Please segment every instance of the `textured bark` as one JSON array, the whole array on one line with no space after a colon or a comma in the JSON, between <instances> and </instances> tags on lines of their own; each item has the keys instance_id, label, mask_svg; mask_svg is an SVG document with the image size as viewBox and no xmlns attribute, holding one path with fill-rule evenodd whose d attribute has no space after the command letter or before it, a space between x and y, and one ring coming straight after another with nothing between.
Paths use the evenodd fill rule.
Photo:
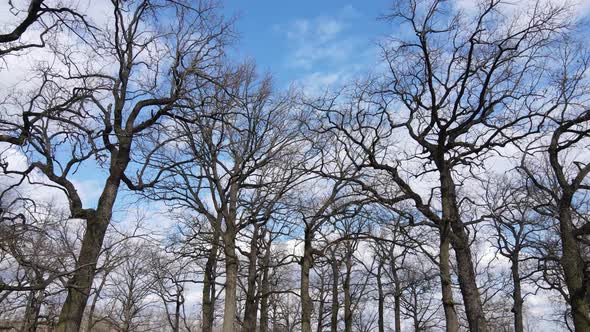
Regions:
<instances>
[{"instance_id":1,"label":"textured bark","mask_svg":"<svg viewBox=\"0 0 590 332\"><path fill-rule=\"evenodd\" d=\"M401 296L396 289L396 293L394 296L394 313L395 331L401 331ZM397 284L396 287L397 289Z\"/></svg>"},{"instance_id":2,"label":"textured bark","mask_svg":"<svg viewBox=\"0 0 590 332\"><path fill-rule=\"evenodd\" d=\"M110 210L108 219L104 219L92 218L87 221L87 226L83 238L78 261L76 265L78 269L68 283L68 287L67 296L60 313L58 324L56 332L72 332L79 331L84 311L91 289L97 262L110 218Z\"/></svg>"},{"instance_id":3,"label":"textured bark","mask_svg":"<svg viewBox=\"0 0 590 332\"><path fill-rule=\"evenodd\" d=\"M513 284L513 306L512 311L514 314L514 326L515 332L524 332L523 319L523 304L524 302L522 296L521 283L519 271L519 264L518 251L516 251L514 257L510 260L512 261L511 268L511 272Z\"/></svg>"},{"instance_id":4,"label":"textured bark","mask_svg":"<svg viewBox=\"0 0 590 332\"><path fill-rule=\"evenodd\" d=\"M269 275L271 256L271 243L272 242L268 241L265 254L263 260L263 266L262 279L260 288L261 292L260 301L260 332L269 332L269 298L270 284Z\"/></svg>"},{"instance_id":5,"label":"textured bark","mask_svg":"<svg viewBox=\"0 0 590 332\"><path fill-rule=\"evenodd\" d=\"M302 316L301 319L301 324L302 332L311 332L311 316L313 308L311 297L309 293L309 276L313 263L312 233L310 228L306 226L304 237L305 235L304 244L304 251L301 263L301 279L300 283Z\"/></svg>"},{"instance_id":6,"label":"textured bark","mask_svg":"<svg viewBox=\"0 0 590 332\"><path fill-rule=\"evenodd\" d=\"M343 284L344 302L344 314L345 332L352 332L352 319L353 317L352 308L351 287L350 282L351 284L352 261L351 253L349 252L346 258L346 271L344 280Z\"/></svg>"},{"instance_id":7,"label":"textured bark","mask_svg":"<svg viewBox=\"0 0 590 332\"><path fill-rule=\"evenodd\" d=\"M248 257L249 261L247 278L246 299L243 322L243 326L242 330L245 332L256 332L257 311L258 307L256 283L257 278L258 254L258 226L255 224L250 244L250 249Z\"/></svg>"},{"instance_id":8,"label":"textured bark","mask_svg":"<svg viewBox=\"0 0 590 332\"><path fill-rule=\"evenodd\" d=\"M380 259L377 271L376 280L377 284L378 298L378 332L385 332L384 319L384 305L385 299L382 281L383 258L378 258Z\"/></svg>"},{"instance_id":9,"label":"textured bark","mask_svg":"<svg viewBox=\"0 0 590 332\"><path fill-rule=\"evenodd\" d=\"M572 196L566 194L560 201L558 206L559 210L560 234L562 242L562 251L561 264L563 268L565 277L565 282L567 286L569 295L569 303L571 307L575 331L590 331L590 316L589 318L590 307L588 301L589 292L588 291L588 282L585 275L585 263L576 239L573 233L574 229L572 220L571 207Z\"/></svg>"},{"instance_id":10,"label":"textured bark","mask_svg":"<svg viewBox=\"0 0 590 332\"><path fill-rule=\"evenodd\" d=\"M96 289L94 293L90 308L88 314L86 330L91 331L92 331L93 328L95 323L94 318L94 314L96 307L96 305L99 299L103 289L106 283L108 274L110 270L106 271L105 269L103 277L100 283Z\"/></svg>"},{"instance_id":11,"label":"textured bark","mask_svg":"<svg viewBox=\"0 0 590 332\"><path fill-rule=\"evenodd\" d=\"M338 318L339 304L338 300L339 277L340 267L339 263L333 254L331 263L332 271L332 294L331 317L331 332L337 332L338 328Z\"/></svg>"},{"instance_id":12,"label":"textured bark","mask_svg":"<svg viewBox=\"0 0 590 332\"><path fill-rule=\"evenodd\" d=\"M476 282L476 275L471 252L469 245L469 239L464 226L460 219L455 186L449 169L445 166L439 166L440 175L442 206L442 216L443 224L449 223L454 237L452 244L455 252L457 263L457 272L469 327L470 331L477 332L487 332L487 326L478 288Z\"/></svg>"},{"instance_id":13,"label":"textured bark","mask_svg":"<svg viewBox=\"0 0 590 332\"><path fill-rule=\"evenodd\" d=\"M236 305L237 295L237 284L239 263L235 246L235 236L232 230L227 229L224 235L224 250L226 262L226 270L225 293L224 309L223 332L233 332L237 331L236 320L237 309Z\"/></svg>"},{"instance_id":14,"label":"textured bark","mask_svg":"<svg viewBox=\"0 0 590 332\"><path fill-rule=\"evenodd\" d=\"M321 332L323 328L324 308L325 287L324 276L322 275L320 276L321 282L319 294L319 299L318 316L316 328L316 332Z\"/></svg>"},{"instance_id":15,"label":"textured bark","mask_svg":"<svg viewBox=\"0 0 590 332\"><path fill-rule=\"evenodd\" d=\"M472 259L471 251L468 245L468 237L462 225L454 227L454 232L460 239L460 241L454 241L454 247L457 260L457 270L460 287L464 303L470 331L484 332L487 331L487 322L486 322L478 288L476 282L475 268Z\"/></svg>"},{"instance_id":16,"label":"textured bark","mask_svg":"<svg viewBox=\"0 0 590 332\"><path fill-rule=\"evenodd\" d=\"M568 168L562 165L560 155L568 146L565 141L573 142L588 135L588 133L578 134L577 138L567 137L577 130L571 130L579 125L586 125L590 120L590 112L586 111L572 120L562 122L553 133L548 150L549 162L560 188L560 194L553 193L556 202L562 250L560 261L564 274L564 280L567 287L575 331L590 331L590 303L589 276L587 270L587 263L584 259L586 255L574 232L576 229L572 217L574 196L590 173L590 165L581 166L575 162L578 170L574 177L568 178L566 170Z\"/></svg>"},{"instance_id":17,"label":"textured bark","mask_svg":"<svg viewBox=\"0 0 590 332\"><path fill-rule=\"evenodd\" d=\"M219 232L217 227L215 227L210 251L209 251L205 268L203 280L202 301L202 332L212 332L215 313L215 303L216 289L215 285L216 277L216 270L218 258L217 259L219 248Z\"/></svg>"},{"instance_id":18,"label":"textured bark","mask_svg":"<svg viewBox=\"0 0 590 332\"><path fill-rule=\"evenodd\" d=\"M445 234L447 231L445 227L441 231L441 235L439 247L439 265L442 294L442 301L445 315L446 329L447 332L459 332L459 323L454 301L453 296L450 262L450 244L448 238Z\"/></svg>"},{"instance_id":19,"label":"textured bark","mask_svg":"<svg viewBox=\"0 0 590 332\"><path fill-rule=\"evenodd\" d=\"M394 317L395 331L397 332L401 331L401 294L402 296L401 289L401 282L398 276L398 269L396 265L392 263L392 274L394 285Z\"/></svg>"},{"instance_id":20,"label":"textured bark","mask_svg":"<svg viewBox=\"0 0 590 332\"><path fill-rule=\"evenodd\" d=\"M272 314L273 312L272 319L272 332L279 331L281 330L278 328L279 323L278 325L278 307L276 302L272 302Z\"/></svg>"},{"instance_id":21,"label":"textured bark","mask_svg":"<svg viewBox=\"0 0 590 332\"><path fill-rule=\"evenodd\" d=\"M112 211L118 192L122 176L129 162L131 141L121 144L118 154L111 162L110 173L98 202L97 209L86 221L86 228L82 239L80 252L76 264L76 270L68 283L67 296L60 313L56 332L76 332L80 330L81 323L96 271L96 265L99 257L106 232L112 216Z\"/></svg>"},{"instance_id":22,"label":"textured bark","mask_svg":"<svg viewBox=\"0 0 590 332\"><path fill-rule=\"evenodd\" d=\"M223 216L226 228L223 234L223 240L226 266L225 288L224 311L224 316L222 332L232 332L237 331L237 290L239 263L239 259L236 250L236 237L237 233L236 224L237 209L238 203L239 187L237 183L232 183L230 187L229 194L224 211ZM234 168L234 173L240 163L237 159Z\"/></svg>"},{"instance_id":23,"label":"textured bark","mask_svg":"<svg viewBox=\"0 0 590 332\"><path fill-rule=\"evenodd\" d=\"M175 306L174 321L174 323L172 331L175 332L179 332L180 330L180 321L181 311L183 303L183 301L181 301L181 297L180 294L177 294Z\"/></svg>"}]
</instances>

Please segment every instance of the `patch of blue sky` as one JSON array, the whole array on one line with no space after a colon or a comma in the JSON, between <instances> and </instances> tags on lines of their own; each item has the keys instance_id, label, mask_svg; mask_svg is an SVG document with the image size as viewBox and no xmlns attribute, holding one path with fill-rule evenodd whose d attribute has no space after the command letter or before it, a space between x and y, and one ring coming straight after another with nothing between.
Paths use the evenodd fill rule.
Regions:
<instances>
[{"instance_id":1,"label":"patch of blue sky","mask_svg":"<svg viewBox=\"0 0 590 332\"><path fill-rule=\"evenodd\" d=\"M229 0L225 2L224 12L226 16L237 15L236 29L240 38L236 46L231 51L231 55L237 60L252 59L257 63L260 70L272 73L280 89L294 82L315 88L342 82L364 69L373 67L378 61L377 41L388 32L388 24L376 18L385 13L390 5L389 1L344 2L332 0L324 1L247 1Z\"/></svg>"}]
</instances>

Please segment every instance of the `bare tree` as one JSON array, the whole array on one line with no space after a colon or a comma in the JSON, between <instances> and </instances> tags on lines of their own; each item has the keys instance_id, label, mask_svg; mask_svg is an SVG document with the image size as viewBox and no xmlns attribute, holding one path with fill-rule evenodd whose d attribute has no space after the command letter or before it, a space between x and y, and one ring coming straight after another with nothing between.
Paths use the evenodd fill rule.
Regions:
<instances>
[{"instance_id":1,"label":"bare tree","mask_svg":"<svg viewBox=\"0 0 590 332\"><path fill-rule=\"evenodd\" d=\"M523 306L526 294L521 286L536 272L536 268L531 268L537 258L533 253L537 243L541 242L543 234L550 226L543 217L536 213L534 201L528 194L526 180L519 183L519 179L511 179L505 176L490 181L486 188L484 200L488 207L494 233L494 237L490 239L492 245L500 255L508 259L510 263L510 272L513 288L511 294L513 301L512 311L514 315L513 325L516 332L524 332Z\"/></svg>"},{"instance_id":2,"label":"bare tree","mask_svg":"<svg viewBox=\"0 0 590 332\"><path fill-rule=\"evenodd\" d=\"M324 98L309 103L316 109L326 113L324 128L345 140L347 156L361 169L372 169L385 174L416 207L430 224L440 230L440 269L444 305L448 331L458 331L459 323L451 289L450 247L454 248L459 282L470 330L487 331L486 321L476 279L476 273L471 251L468 227L475 220L462 220L460 211L470 202L459 195L463 179L470 169L484 167L483 161L493 150L517 141L538 130L539 123L531 106L543 106L537 100L537 92L545 87L539 79L543 56L547 56L552 42L565 27L565 7L533 7L530 11L511 16L501 14L504 4L500 1L483 2L473 14L454 13L453 5L444 1L399 1L388 17L413 32L403 39L393 39L382 45L387 70L384 79L372 79L359 83L349 96L338 98ZM435 182L428 199L424 198L412 177ZM399 137L409 137L411 142L399 144ZM367 190L378 193L378 189L368 186Z\"/></svg>"},{"instance_id":3,"label":"bare tree","mask_svg":"<svg viewBox=\"0 0 590 332\"><path fill-rule=\"evenodd\" d=\"M589 53L570 4L539 1L479 0L465 9L462 2L439 0L396 0L382 19L400 28L380 43L381 60L367 75L345 83L341 89L303 96L295 89L278 90L269 74L261 75L252 61L234 61L227 47L236 37L217 0L109 0L105 17L97 17L76 1L8 1L9 23L0 28L0 60L8 66L26 56L30 78L2 91L0 106L0 329L68 331L263 331L431 331L524 331L536 328L525 317L528 297L546 295L554 307L549 320L570 331L590 331L590 160ZM129 204L140 203L168 218L165 232L129 222ZM502 176L495 175L498 162L519 164ZM82 180L89 174L96 181L90 199ZM56 201L45 201L49 191Z\"/></svg>"},{"instance_id":4,"label":"bare tree","mask_svg":"<svg viewBox=\"0 0 590 332\"><path fill-rule=\"evenodd\" d=\"M113 16L101 32L96 34L98 41L95 48L75 44L67 47L57 46L51 48L60 64L41 69L38 87L29 100L14 100L12 113L4 115L0 121L1 141L23 146L32 163L27 170L13 170L3 166L5 173L27 175L34 170L40 170L54 186L62 190L68 199L71 217L85 220L87 224L76 266L68 285L68 295L62 309L57 331L78 331L95 273L95 267L112 214L119 189L122 183L133 189L140 189L147 184L141 178L144 172L138 171L136 177L124 174L141 149L134 149L140 140L151 132L161 130L160 121L176 109L187 107L185 96L198 80L210 80L207 69L220 58L229 25L216 15L214 4L203 2L193 6L179 2L155 1L112 1ZM108 170L96 208L85 207L72 176L81 165L93 160ZM170 11L177 17L174 27L158 23L157 16ZM100 61L113 62L115 67L101 65ZM146 24L154 24L158 29L146 29ZM159 149L165 141L152 148Z\"/></svg>"},{"instance_id":5,"label":"bare tree","mask_svg":"<svg viewBox=\"0 0 590 332\"><path fill-rule=\"evenodd\" d=\"M191 277L196 273L190 267L192 260L168 254L164 250L164 253L160 253L152 254L152 263L151 267L155 282L151 283L153 291L159 298L164 307L166 320L172 331L177 332L184 330L191 331L187 316L185 304L186 302L186 290L190 284L195 283L195 280Z\"/></svg>"},{"instance_id":6,"label":"bare tree","mask_svg":"<svg viewBox=\"0 0 590 332\"><path fill-rule=\"evenodd\" d=\"M441 319L439 313L441 305L437 301L433 301L433 293L437 291L436 275L427 267L430 265L424 265L419 262L407 263L404 273L404 277L405 285L401 299L401 304L402 314L411 320L414 332L427 331L439 327L441 323Z\"/></svg>"},{"instance_id":7,"label":"bare tree","mask_svg":"<svg viewBox=\"0 0 590 332\"><path fill-rule=\"evenodd\" d=\"M310 294L310 273L314 264L315 257L319 255L324 255L327 247L314 247L314 240L319 234L321 227L332 218L342 218L343 215L354 214L355 206L359 201L355 194L350 192L347 183L342 181L333 181L329 180L324 183L320 180L324 187L327 188L327 192L319 192L312 194L308 191L305 194L305 198L302 197L297 204L297 212L300 214L304 229L303 236L303 254L300 261L301 267L300 291L301 297L301 313L302 331L306 331L311 332L311 321L313 309L313 305L312 298Z\"/></svg>"},{"instance_id":8,"label":"bare tree","mask_svg":"<svg viewBox=\"0 0 590 332\"><path fill-rule=\"evenodd\" d=\"M109 304L112 308L109 313L109 322L115 326L117 330L122 332L143 331L147 329L146 323L149 323L149 319L146 319L153 301L149 299L152 294L152 286L156 279L151 272L154 267L150 263L150 251L154 249L145 243L135 243L128 249L133 250L133 255L129 255L112 273L109 273L107 284L103 294L111 300Z\"/></svg>"},{"instance_id":9,"label":"bare tree","mask_svg":"<svg viewBox=\"0 0 590 332\"><path fill-rule=\"evenodd\" d=\"M194 101L201 112L195 116L190 111L175 124L180 135L174 139L184 145L181 149L173 149L159 159L165 162L154 167L167 167L168 178L155 187L149 194L152 198L167 201L172 205L194 211L203 216L215 234L219 234L225 260L225 288L224 331L235 331L237 290L239 259L236 242L239 232L254 224L264 223L274 211L273 206L292 185L297 176L296 137L298 131L289 120L295 115L290 108L292 95L274 95L270 77L258 78L255 67L249 63L235 68L223 68L219 82L195 92Z\"/></svg>"},{"instance_id":10,"label":"bare tree","mask_svg":"<svg viewBox=\"0 0 590 332\"><path fill-rule=\"evenodd\" d=\"M549 96L551 108L548 112L545 139L541 138L529 145L523 156L521 170L527 176L536 189L534 197L538 198L537 211L542 214L558 220L561 251L558 255L568 293L566 298L571 308L575 330L580 331L590 329L590 291L586 266L588 264L586 239L589 229L585 203L590 187L588 183L590 168L587 158L581 152L588 148L590 117L588 106L588 52L572 40L567 40L559 51L559 57L556 61L558 65L553 82L555 87L550 91L554 94ZM548 177L539 176L538 170L547 170Z\"/></svg>"},{"instance_id":11,"label":"bare tree","mask_svg":"<svg viewBox=\"0 0 590 332\"><path fill-rule=\"evenodd\" d=\"M70 236L78 230L74 221L69 221L64 212L57 203L36 202L13 189L3 192L3 200L0 206L0 228L2 235L0 239L0 269L2 276L0 280L0 319L11 321L6 328L12 326L15 330L26 331L35 331L43 325L51 326L55 317L49 311L50 305L62 295L64 290L61 281L74 270L74 261L71 249L76 247L77 238Z\"/></svg>"},{"instance_id":12,"label":"bare tree","mask_svg":"<svg viewBox=\"0 0 590 332\"><path fill-rule=\"evenodd\" d=\"M62 28L67 29L71 31L83 40L88 36L93 37L92 32L96 29L79 10L78 11L73 2L62 4L54 4L50 1L40 0L30 0L26 9L20 8L12 1L8 1L11 14L20 19L16 25L10 27L10 31L0 32L0 57L4 56L8 54L14 55L18 52L33 48L40 48L46 46L46 35ZM38 40L37 42L28 40L25 36L26 31L30 32L34 31Z\"/></svg>"}]
</instances>

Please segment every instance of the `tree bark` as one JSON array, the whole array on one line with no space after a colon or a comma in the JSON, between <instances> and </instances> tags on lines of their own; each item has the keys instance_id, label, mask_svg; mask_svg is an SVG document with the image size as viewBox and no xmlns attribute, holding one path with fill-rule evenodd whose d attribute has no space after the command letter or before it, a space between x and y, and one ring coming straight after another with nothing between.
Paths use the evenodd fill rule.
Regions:
<instances>
[{"instance_id":1,"label":"tree bark","mask_svg":"<svg viewBox=\"0 0 590 332\"><path fill-rule=\"evenodd\" d=\"M335 255L332 255L332 260L331 264L332 270L332 294L331 317L331 332L337 332L338 326L338 316L339 306L338 297L339 275L340 269L339 263L336 259Z\"/></svg>"},{"instance_id":2,"label":"tree bark","mask_svg":"<svg viewBox=\"0 0 590 332\"><path fill-rule=\"evenodd\" d=\"M413 320L414 332L419 332L421 331L419 318L418 305L418 295L415 287L412 288L413 302L412 314Z\"/></svg>"},{"instance_id":3,"label":"tree bark","mask_svg":"<svg viewBox=\"0 0 590 332\"><path fill-rule=\"evenodd\" d=\"M183 305L183 301L181 301L181 296L180 292L177 292L176 296L175 307L173 332L179 332L180 330L180 320L182 305Z\"/></svg>"},{"instance_id":4,"label":"tree bark","mask_svg":"<svg viewBox=\"0 0 590 332\"><path fill-rule=\"evenodd\" d=\"M116 200L122 176L130 160L129 159L131 140L121 142L117 156L112 158L108 176L95 211L86 219L86 228L82 239L80 251L76 265L76 270L68 282L67 296L60 313L55 332L79 332L87 301L91 290L97 263L108 226L111 220L113 207Z\"/></svg>"},{"instance_id":5,"label":"tree bark","mask_svg":"<svg viewBox=\"0 0 590 332\"><path fill-rule=\"evenodd\" d=\"M309 276L313 263L312 230L308 227L306 227L304 237L304 251L301 264L301 281L300 283L302 315L301 320L302 332L311 332L311 316L313 308L311 297L309 293Z\"/></svg>"},{"instance_id":6,"label":"tree bark","mask_svg":"<svg viewBox=\"0 0 590 332\"><path fill-rule=\"evenodd\" d=\"M324 279L324 275L320 276L321 282L319 295L319 299L318 316L317 323L316 332L321 332L323 327L323 322L324 314L323 316L324 308L325 284Z\"/></svg>"},{"instance_id":7,"label":"tree bark","mask_svg":"<svg viewBox=\"0 0 590 332\"><path fill-rule=\"evenodd\" d=\"M263 260L263 274L260 288L261 292L260 299L260 332L269 332L269 296L270 286L269 273L271 257L271 241L269 240L266 247L266 251Z\"/></svg>"},{"instance_id":8,"label":"tree bark","mask_svg":"<svg viewBox=\"0 0 590 332\"><path fill-rule=\"evenodd\" d=\"M237 327L236 325L237 303L237 285L239 262L235 246L235 235L233 230L227 221L228 227L224 235L224 250L226 262L226 271L225 292L224 311L223 332L235 332Z\"/></svg>"},{"instance_id":9,"label":"tree bark","mask_svg":"<svg viewBox=\"0 0 590 332\"><path fill-rule=\"evenodd\" d=\"M453 296L450 262L450 244L447 233L449 228L443 226L440 232L439 257L439 266L441 283L442 297L442 301L445 315L446 329L447 332L459 332L459 323L454 301Z\"/></svg>"},{"instance_id":10,"label":"tree bark","mask_svg":"<svg viewBox=\"0 0 590 332\"><path fill-rule=\"evenodd\" d=\"M523 300L522 296L521 283L519 271L519 264L518 251L515 251L512 258L511 270L513 285L513 306L512 311L514 314L514 326L515 332L524 332L523 319Z\"/></svg>"},{"instance_id":11,"label":"tree bark","mask_svg":"<svg viewBox=\"0 0 590 332\"><path fill-rule=\"evenodd\" d=\"M111 210L103 209L102 217L98 216L88 219L86 229L83 236L81 248L76 265L77 269L73 276L68 283L67 297L62 307L56 329L57 332L79 332L85 308L91 289L97 263L106 231L111 217Z\"/></svg>"},{"instance_id":12,"label":"tree bark","mask_svg":"<svg viewBox=\"0 0 590 332\"><path fill-rule=\"evenodd\" d=\"M590 331L590 320L589 313L590 307L588 301L589 292L585 272L585 263L576 239L573 233L574 228L572 220L571 209L572 196L565 194L558 204L559 211L560 233L562 245L562 251L561 264L564 270L565 280L568 290L575 331Z\"/></svg>"},{"instance_id":13,"label":"tree bark","mask_svg":"<svg viewBox=\"0 0 590 332\"><path fill-rule=\"evenodd\" d=\"M258 232L259 226L255 225L250 243L249 261L247 281L246 298L243 323L243 332L255 332L256 328L257 314L257 293L256 286L258 259Z\"/></svg>"},{"instance_id":14,"label":"tree bark","mask_svg":"<svg viewBox=\"0 0 590 332\"><path fill-rule=\"evenodd\" d=\"M97 302L103 289L107 279L108 271L105 271L104 274L105 274L96 290L95 290L94 294L88 314L86 330L91 331L95 323L94 320L94 314Z\"/></svg>"},{"instance_id":15,"label":"tree bark","mask_svg":"<svg viewBox=\"0 0 590 332\"><path fill-rule=\"evenodd\" d=\"M217 258L219 249L219 234L218 227L214 226L211 248L208 255L203 278L202 303L202 332L212 332L215 313L215 301L216 291L215 287L216 277Z\"/></svg>"},{"instance_id":16,"label":"tree bark","mask_svg":"<svg viewBox=\"0 0 590 332\"><path fill-rule=\"evenodd\" d=\"M272 304L272 331L274 332L279 331L278 326L279 325L278 322L279 317L278 316L278 307L277 303L273 301Z\"/></svg>"},{"instance_id":17,"label":"tree bark","mask_svg":"<svg viewBox=\"0 0 590 332\"><path fill-rule=\"evenodd\" d=\"M396 293L394 296L394 310L395 330L397 332L401 332L401 295L397 292L396 288ZM397 288L397 284L396 287Z\"/></svg>"},{"instance_id":18,"label":"tree bark","mask_svg":"<svg viewBox=\"0 0 590 332\"><path fill-rule=\"evenodd\" d=\"M384 305L385 299L382 281L383 258L379 258L379 265L378 265L376 278L378 294L378 332L385 332L384 323Z\"/></svg>"},{"instance_id":19,"label":"tree bark","mask_svg":"<svg viewBox=\"0 0 590 332\"><path fill-rule=\"evenodd\" d=\"M459 236L460 241L454 241L454 245L455 253L457 258L458 276L461 291L463 298L470 331L483 332L487 332L487 325L476 281L475 270L472 259L471 251L468 245L468 241L467 236L462 225L454 227L454 233Z\"/></svg>"},{"instance_id":20,"label":"tree bark","mask_svg":"<svg viewBox=\"0 0 590 332\"><path fill-rule=\"evenodd\" d=\"M351 253L348 251L346 259L346 271L345 278L343 283L344 301L344 314L345 332L352 332L352 308L351 287L350 282L351 284L352 260Z\"/></svg>"},{"instance_id":21,"label":"tree bark","mask_svg":"<svg viewBox=\"0 0 590 332\"><path fill-rule=\"evenodd\" d=\"M43 301L43 296L44 290L36 290L29 293L29 298L25 312L23 324L21 330L23 332L36 332L38 327L38 322L41 305Z\"/></svg>"},{"instance_id":22,"label":"tree bark","mask_svg":"<svg viewBox=\"0 0 590 332\"><path fill-rule=\"evenodd\" d=\"M475 268L472 259L468 236L460 219L459 210L457 204L456 190L449 168L443 165L440 172L442 207L442 218L443 224L450 224L454 237L452 243L455 253L457 261L457 272L469 327L470 331L477 332L487 332L487 325L476 280Z\"/></svg>"},{"instance_id":23,"label":"tree bark","mask_svg":"<svg viewBox=\"0 0 590 332\"><path fill-rule=\"evenodd\" d=\"M398 276L398 269L396 264L392 264L392 273L394 284L394 317L395 331L400 332L401 330L401 286L401 282Z\"/></svg>"}]
</instances>

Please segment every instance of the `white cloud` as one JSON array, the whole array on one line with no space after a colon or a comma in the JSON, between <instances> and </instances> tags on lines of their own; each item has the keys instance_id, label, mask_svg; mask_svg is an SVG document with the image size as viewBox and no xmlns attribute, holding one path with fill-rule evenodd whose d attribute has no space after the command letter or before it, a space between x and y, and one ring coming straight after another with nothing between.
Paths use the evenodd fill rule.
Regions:
<instances>
[{"instance_id":1,"label":"white cloud","mask_svg":"<svg viewBox=\"0 0 590 332\"><path fill-rule=\"evenodd\" d=\"M29 175L29 180L25 179L16 189L19 195L31 199L41 205L51 204L60 209L66 208L68 203L65 195L60 189L45 186L41 183L50 183L42 173L37 170L33 170ZM28 167L28 160L26 156L20 149L12 147L5 143L0 143L0 160L7 165L7 171L22 171ZM22 179L20 175L8 175L0 174L0 179L2 183L0 190L4 190L9 186L17 183Z\"/></svg>"},{"instance_id":2,"label":"white cloud","mask_svg":"<svg viewBox=\"0 0 590 332\"><path fill-rule=\"evenodd\" d=\"M291 51L286 64L291 67L310 70L322 62L339 63L344 62L349 59L353 52L360 47L360 41L352 36L347 29L351 26L347 23L354 17L356 13L352 7L347 6L332 16L319 16L312 18L304 18L295 20L287 24L275 26L275 30L284 35L287 39L289 43Z\"/></svg>"},{"instance_id":3,"label":"white cloud","mask_svg":"<svg viewBox=\"0 0 590 332\"><path fill-rule=\"evenodd\" d=\"M580 17L586 15L590 9L590 0L520 0L518 1L503 1L496 9L503 14L509 16L515 15L524 18L528 16L523 14L535 7L543 9L544 8L549 8L552 6L565 6L570 12L572 14ZM476 0L456 0L452 3L456 9L468 14L476 14L480 9L482 1Z\"/></svg>"}]
</instances>

